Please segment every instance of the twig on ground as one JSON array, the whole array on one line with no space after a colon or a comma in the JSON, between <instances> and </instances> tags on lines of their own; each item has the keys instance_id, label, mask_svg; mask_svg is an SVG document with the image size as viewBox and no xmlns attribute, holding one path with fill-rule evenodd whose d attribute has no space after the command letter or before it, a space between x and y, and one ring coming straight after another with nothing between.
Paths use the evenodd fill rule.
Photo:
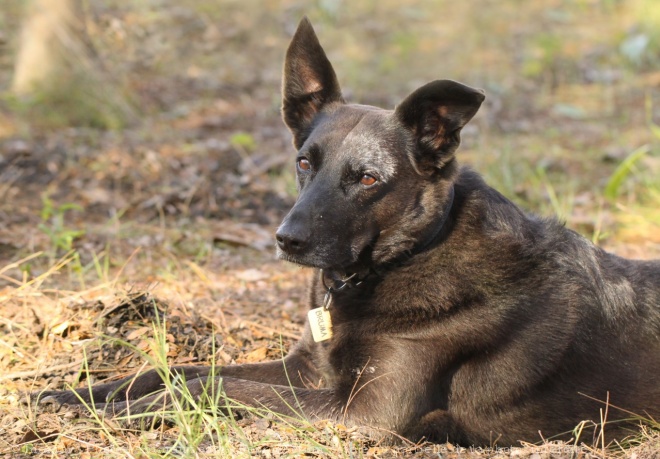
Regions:
<instances>
[{"instance_id":1,"label":"twig on ground","mask_svg":"<svg viewBox=\"0 0 660 459\"><path fill-rule=\"evenodd\" d=\"M62 364L40 369L23 371L5 374L0 376L0 381L28 378L43 375L48 373L71 369L81 366L82 362L78 361L65 364Z\"/></svg>"}]
</instances>

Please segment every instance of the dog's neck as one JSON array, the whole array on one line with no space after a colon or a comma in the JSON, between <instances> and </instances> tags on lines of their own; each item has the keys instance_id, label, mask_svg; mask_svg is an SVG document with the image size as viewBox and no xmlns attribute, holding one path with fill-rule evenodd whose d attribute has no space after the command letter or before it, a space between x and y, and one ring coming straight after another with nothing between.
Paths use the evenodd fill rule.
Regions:
<instances>
[{"instance_id":1,"label":"dog's neck","mask_svg":"<svg viewBox=\"0 0 660 459\"><path fill-rule=\"evenodd\" d=\"M331 292L335 292L358 286L364 282L369 276L377 275L382 270L371 266L366 266L355 269L341 270L343 269L322 269L320 274L321 276L321 281L326 289ZM453 207L455 194L454 185L449 190L447 201L444 207L441 215L437 223L429 228L428 234L423 235L419 243L411 250L398 259L399 263L403 259L407 259L426 250L443 237L449 216Z\"/></svg>"}]
</instances>

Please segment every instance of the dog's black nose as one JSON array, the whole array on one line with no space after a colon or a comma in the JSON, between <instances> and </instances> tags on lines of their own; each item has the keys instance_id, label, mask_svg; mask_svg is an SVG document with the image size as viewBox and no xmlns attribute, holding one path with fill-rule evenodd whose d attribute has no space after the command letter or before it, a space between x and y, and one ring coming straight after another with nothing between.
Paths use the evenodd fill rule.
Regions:
<instances>
[{"instance_id":1,"label":"dog's black nose","mask_svg":"<svg viewBox=\"0 0 660 459\"><path fill-rule=\"evenodd\" d=\"M303 252L307 245L307 241L302 238L295 235L289 234L282 232L278 231L276 234L276 238L277 244L280 249L286 253L294 255L295 254L299 254Z\"/></svg>"}]
</instances>

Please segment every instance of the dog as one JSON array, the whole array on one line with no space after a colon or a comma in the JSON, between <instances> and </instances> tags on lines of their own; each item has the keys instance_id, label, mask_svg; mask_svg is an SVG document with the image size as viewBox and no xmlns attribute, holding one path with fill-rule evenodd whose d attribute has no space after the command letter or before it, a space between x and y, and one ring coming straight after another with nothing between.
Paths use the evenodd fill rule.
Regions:
<instances>
[{"instance_id":1,"label":"dog","mask_svg":"<svg viewBox=\"0 0 660 459\"><path fill-rule=\"evenodd\" d=\"M529 215L484 182L477 173L458 165L456 154L462 128L474 117L485 97L483 92L450 80L436 80L415 90L393 110L345 103L334 71L309 21L302 19L285 56L282 117L293 135L299 197L275 234L279 258L316 269L309 293L310 314L302 338L282 360L222 367L215 376L208 366L173 367L169 370L198 398L211 386L222 387L227 397L240 403L313 420L328 419L363 427L376 438L445 441L466 445L510 445L550 438L570 438L577 425L599 433L605 419L608 439L620 439L635 431L635 416L650 418L660 415L660 261L632 261L609 254L555 220ZM40 401L57 407L90 403L110 413L149 413L152 405L171 403L160 375L154 370L123 380L71 391L53 391L40 394Z\"/></svg>"}]
</instances>

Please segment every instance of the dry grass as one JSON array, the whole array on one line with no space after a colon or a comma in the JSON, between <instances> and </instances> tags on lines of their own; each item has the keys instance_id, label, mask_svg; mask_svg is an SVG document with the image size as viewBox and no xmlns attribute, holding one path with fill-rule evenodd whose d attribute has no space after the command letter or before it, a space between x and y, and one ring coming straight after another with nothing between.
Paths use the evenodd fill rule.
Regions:
<instances>
[{"instance_id":1,"label":"dry grass","mask_svg":"<svg viewBox=\"0 0 660 459\"><path fill-rule=\"evenodd\" d=\"M299 334L305 317L306 271L274 260L271 234L293 201L290 139L278 116L279 70L289 34L302 13L311 15L350 99L390 106L423 81L446 76L487 88L488 104L471 128L466 129L461 159L485 174L491 184L527 208L546 215L559 213L569 226L623 256L660 259L660 194L657 123L660 118L659 78L653 58L660 45L654 33L657 9L651 0L625 2L514 2L441 4L422 1L356 2L349 7L333 1L311 9L296 1L271 2L261 8L227 0L219 6L200 1L164 2L162 8L108 1L97 7L88 28L102 59L140 102L144 120L122 131L62 127L43 130L43 123L22 116L16 100L4 94L0 101L0 452L10 457L301 457L518 457L522 458L657 457L660 439L649 429L624 447L583 438L581 447L545 441L515 449L466 450L449 445L377 445L345 426L321 422L312 426L257 414L243 421L215 416L210 409L187 413L174 427L141 433L126 431L110 420L46 413L19 402L21 394L43 389L89 384L167 362L225 364L280 358ZM604 192L623 160L643 144L649 150L625 175L610 197ZM648 50L635 63L620 50L636 31L649 38ZM11 2L0 2L0 24L15 33L19 13ZM11 81L11 53L0 55L0 85ZM0 45L11 50L12 41L0 33Z\"/></svg>"}]
</instances>

